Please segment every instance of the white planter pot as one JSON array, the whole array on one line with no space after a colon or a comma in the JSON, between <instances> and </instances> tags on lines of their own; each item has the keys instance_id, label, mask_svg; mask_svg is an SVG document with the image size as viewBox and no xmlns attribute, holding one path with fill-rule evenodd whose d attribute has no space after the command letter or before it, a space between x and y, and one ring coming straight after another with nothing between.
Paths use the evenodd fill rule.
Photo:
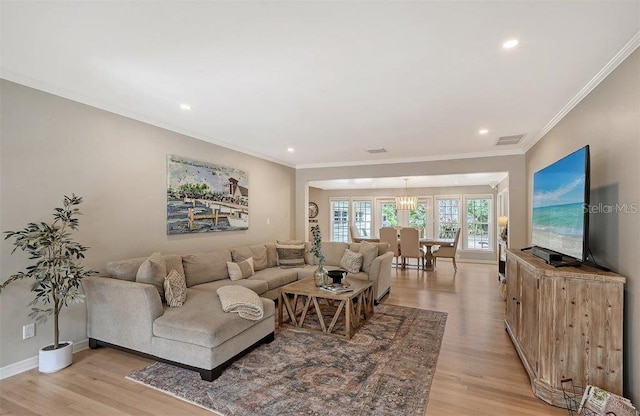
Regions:
<instances>
[{"instance_id":1,"label":"white planter pot","mask_svg":"<svg viewBox=\"0 0 640 416\"><path fill-rule=\"evenodd\" d=\"M73 351L73 343L70 341L63 341L59 344L61 347L57 349L46 350L47 347L41 348L39 352L39 371L45 373L52 373L60 370L68 366L72 363Z\"/></svg>"}]
</instances>

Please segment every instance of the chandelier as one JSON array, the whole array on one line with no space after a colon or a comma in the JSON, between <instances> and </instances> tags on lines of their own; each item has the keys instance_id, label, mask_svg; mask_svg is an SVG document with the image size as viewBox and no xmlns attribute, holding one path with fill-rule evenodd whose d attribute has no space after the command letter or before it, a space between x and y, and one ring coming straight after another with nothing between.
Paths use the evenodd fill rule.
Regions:
<instances>
[{"instance_id":1,"label":"chandelier","mask_svg":"<svg viewBox=\"0 0 640 416\"><path fill-rule=\"evenodd\" d=\"M407 210L409 211L418 209L418 196L408 196L408 190L407 188L408 178L405 178L405 196L398 196L395 198L396 210Z\"/></svg>"}]
</instances>

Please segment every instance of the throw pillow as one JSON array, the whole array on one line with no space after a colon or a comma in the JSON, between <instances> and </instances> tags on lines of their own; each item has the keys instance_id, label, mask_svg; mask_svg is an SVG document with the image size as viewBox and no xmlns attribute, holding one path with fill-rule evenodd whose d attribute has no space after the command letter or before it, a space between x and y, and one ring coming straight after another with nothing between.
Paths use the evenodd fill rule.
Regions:
<instances>
[{"instance_id":1,"label":"throw pillow","mask_svg":"<svg viewBox=\"0 0 640 416\"><path fill-rule=\"evenodd\" d=\"M351 273L357 273L359 272L363 262L363 253L357 253L349 249L345 249L344 254L340 262L340 266L344 269Z\"/></svg>"},{"instance_id":2,"label":"throw pillow","mask_svg":"<svg viewBox=\"0 0 640 416\"><path fill-rule=\"evenodd\" d=\"M276 243L282 245L300 245L306 243L302 240L277 240Z\"/></svg>"},{"instance_id":3,"label":"throw pillow","mask_svg":"<svg viewBox=\"0 0 640 416\"><path fill-rule=\"evenodd\" d=\"M164 300L164 280L167 274L165 261L160 253L153 253L149 258L142 263L136 275L136 282L150 284L156 287L162 300Z\"/></svg>"},{"instance_id":4,"label":"throw pillow","mask_svg":"<svg viewBox=\"0 0 640 416\"><path fill-rule=\"evenodd\" d=\"M240 280L251 276L255 274L254 269L253 259L254 258L250 257L243 261L237 263L231 262L227 262L227 266L230 279L234 281Z\"/></svg>"},{"instance_id":5,"label":"throw pillow","mask_svg":"<svg viewBox=\"0 0 640 416\"><path fill-rule=\"evenodd\" d=\"M278 255L278 262L281 268L285 268L304 267L305 263L304 256L305 247L304 243L292 245L288 245L277 243L276 248Z\"/></svg>"},{"instance_id":6,"label":"throw pillow","mask_svg":"<svg viewBox=\"0 0 640 416\"><path fill-rule=\"evenodd\" d=\"M165 296L167 303L170 307L181 307L186 300L187 294L187 290L185 278L179 272L174 269L172 269L170 273L164 278L164 286Z\"/></svg>"},{"instance_id":7,"label":"throw pillow","mask_svg":"<svg viewBox=\"0 0 640 416\"><path fill-rule=\"evenodd\" d=\"M365 241L361 241L359 251L363 256L362 267L362 271L369 273L371 265L374 260L378 255L378 247L375 245Z\"/></svg>"}]
</instances>

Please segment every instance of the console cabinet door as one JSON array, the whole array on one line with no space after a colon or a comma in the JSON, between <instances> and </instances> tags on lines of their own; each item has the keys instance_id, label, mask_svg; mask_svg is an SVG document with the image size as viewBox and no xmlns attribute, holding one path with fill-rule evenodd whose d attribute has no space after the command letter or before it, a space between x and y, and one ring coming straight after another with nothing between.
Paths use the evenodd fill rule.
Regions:
<instances>
[{"instance_id":1,"label":"console cabinet door","mask_svg":"<svg viewBox=\"0 0 640 416\"><path fill-rule=\"evenodd\" d=\"M549 296L549 301L543 303L540 316L550 314L554 320L545 319L546 325L541 326L541 340L548 339L556 342L541 343L540 370L539 377L558 390L562 388L561 382L562 378L572 378L576 384L583 385L591 384L599 386L607 386L606 389L616 394L621 394L623 382L622 326L623 308L623 285L565 277L557 277L543 281L540 292L541 297ZM557 323L563 324L557 328Z\"/></svg>"},{"instance_id":2,"label":"console cabinet door","mask_svg":"<svg viewBox=\"0 0 640 416\"><path fill-rule=\"evenodd\" d=\"M517 313L519 309L517 303L519 295L520 289L518 270L518 262L512 258L507 258L506 272L507 282L506 280L507 288L506 311L506 319L513 331L517 334L518 322L518 318Z\"/></svg>"},{"instance_id":3,"label":"console cabinet door","mask_svg":"<svg viewBox=\"0 0 640 416\"><path fill-rule=\"evenodd\" d=\"M520 316L520 322L518 334L518 338L527 360L532 370L537 373L539 329L540 319L538 313L539 309L538 290L538 278L530 271L524 267L520 267L519 271L521 291L519 298Z\"/></svg>"}]
</instances>

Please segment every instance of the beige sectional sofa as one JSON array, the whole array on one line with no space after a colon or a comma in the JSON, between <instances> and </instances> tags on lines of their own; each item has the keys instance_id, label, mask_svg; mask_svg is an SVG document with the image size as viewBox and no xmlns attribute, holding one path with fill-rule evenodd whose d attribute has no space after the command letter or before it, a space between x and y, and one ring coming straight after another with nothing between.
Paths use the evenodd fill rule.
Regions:
<instances>
[{"instance_id":1,"label":"beige sectional sofa","mask_svg":"<svg viewBox=\"0 0 640 416\"><path fill-rule=\"evenodd\" d=\"M186 278L187 298L183 306L172 309L163 303L156 286L136 282L136 273L147 258L137 258L107 263L108 276L84 278L82 284L87 298L89 347L111 346L198 371L203 379L210 381L218 377L229 363L255 346L274 339L275 319L275 301L279 296L281 287L289 283L312 276L317 267L317 259L305 252L305 266L296 268L279 268L275 242L206 253L163 256L167 272L175 270ZM262 299L264 317L257 321L246 320L233 313L225 313L215 290L225 285L242 285L256 292ZM386 243L379 243L377 256L370 265L368 272L349 273L348 278L373 280L377 302L389 292L392 255ZM326 270L338 269L346 248L359 252L359 244L323 242ZM253 257L255 274L245 279L230 280L226 262L239 262Z\"/></svg>"}]
</instances>

